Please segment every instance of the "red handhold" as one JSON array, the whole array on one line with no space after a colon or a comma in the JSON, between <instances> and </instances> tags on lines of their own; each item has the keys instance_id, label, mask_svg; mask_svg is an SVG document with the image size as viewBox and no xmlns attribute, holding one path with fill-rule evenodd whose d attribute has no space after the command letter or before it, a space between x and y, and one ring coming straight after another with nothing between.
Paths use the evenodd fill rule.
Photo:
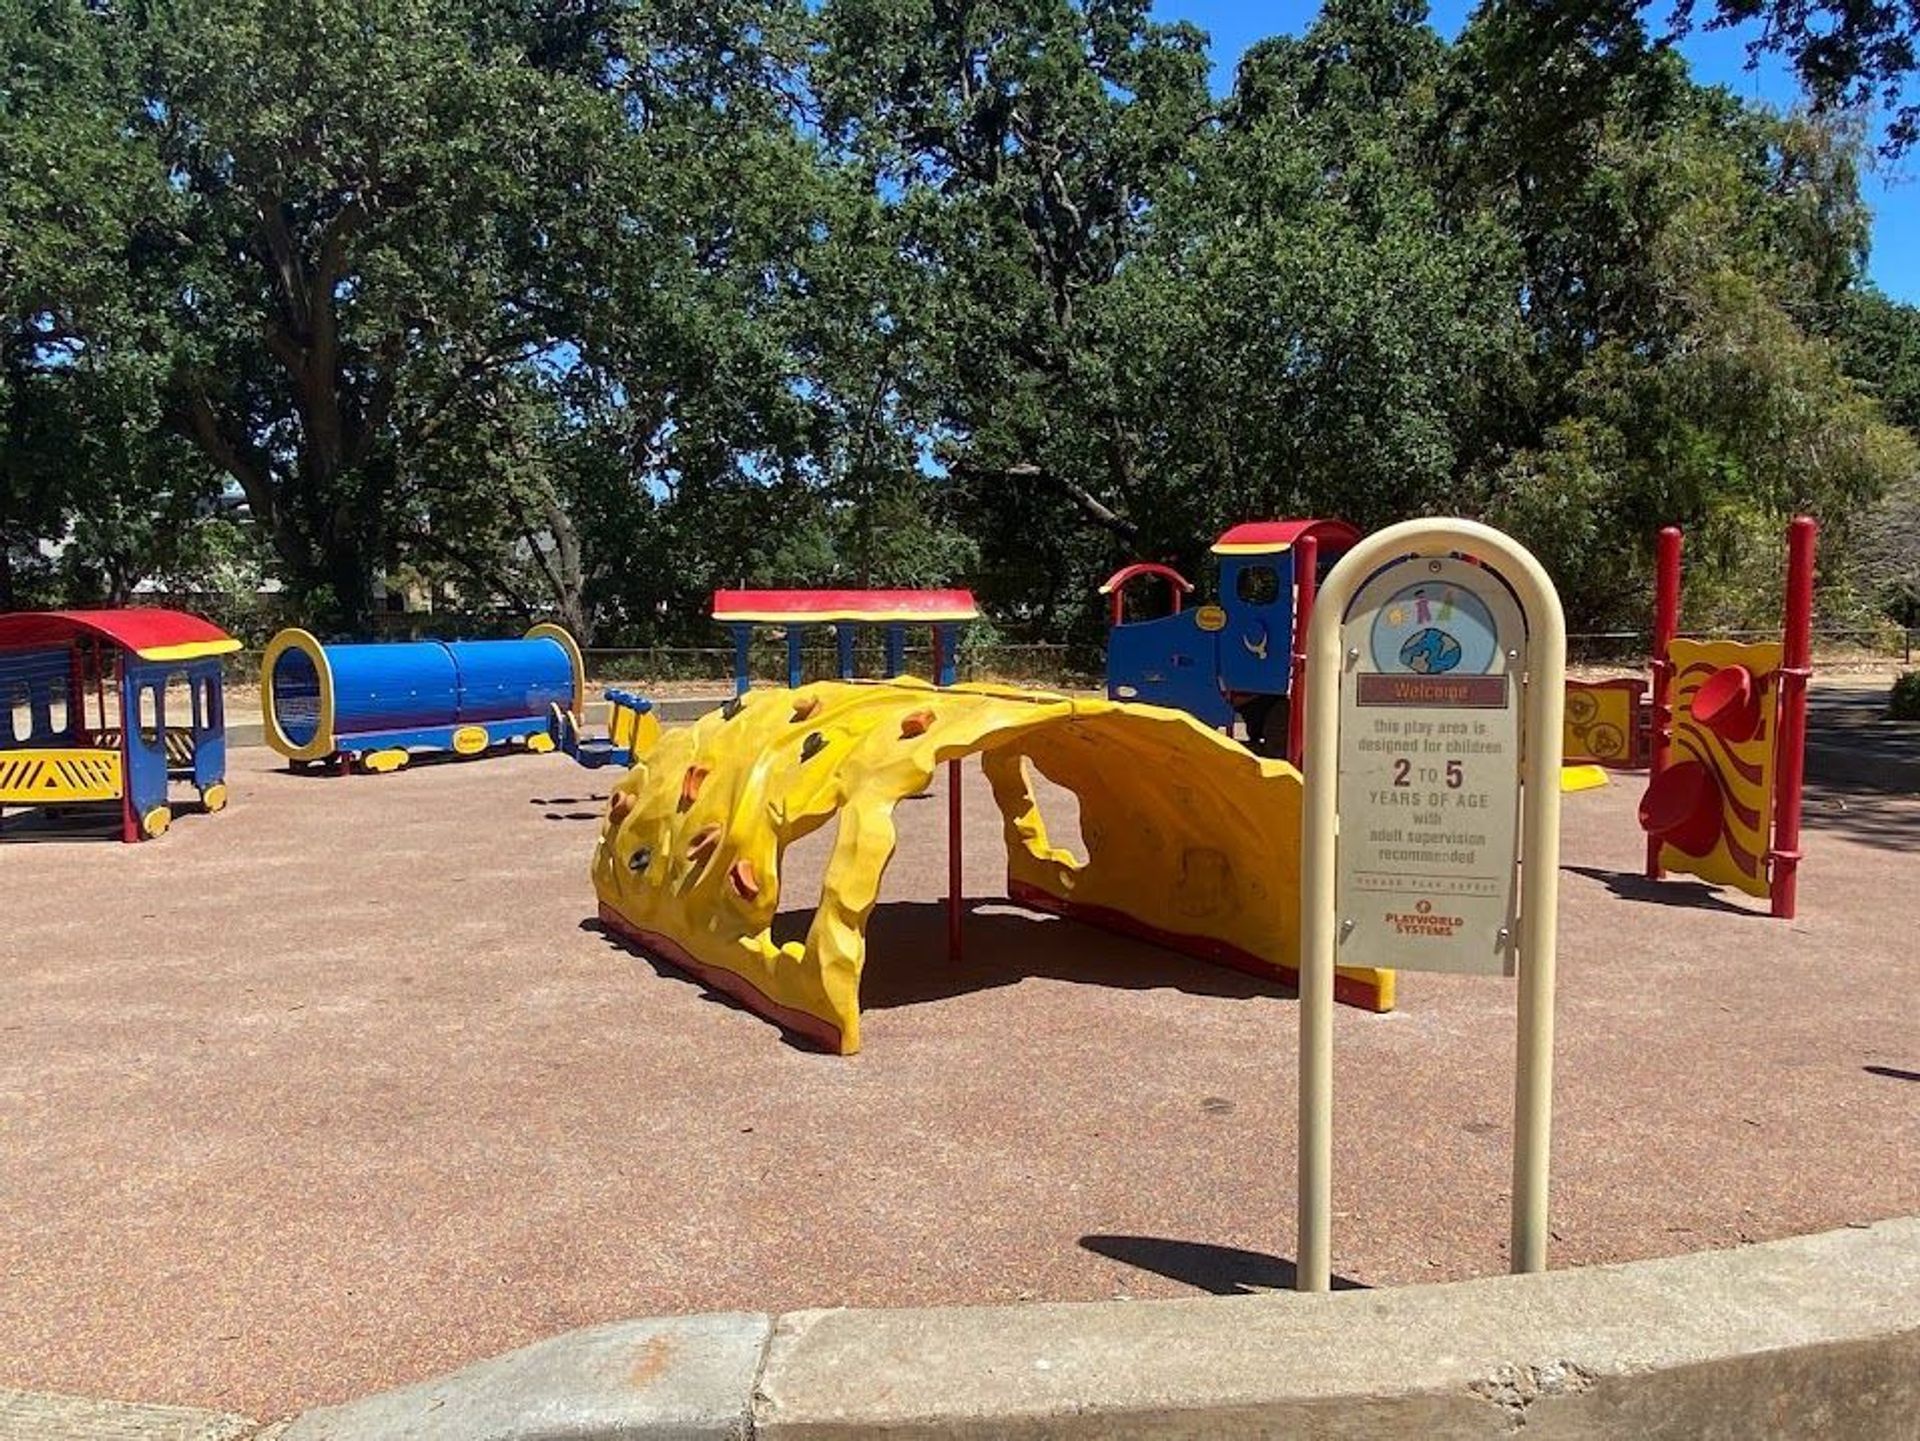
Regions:
<instances>
[{"instance_id":1,"label":"red handhold","mask_svg":"<svg viewBox=\"0 0 1920 1441\"><path fill-rule=\"evenodd\" d=\"M900 733L902 738L913 738L924 734L932 726L935 717L932 709L914 711L901 721Z\"/></svg>"},{"instance_id":2,"label":"red handhold","mask_svg":"<svg viewBox=\"0 0 1920 1441\"><path fill-rule=\"evenodd\" d=\"M1743 665L1733 665L1717 670L1703 682L1693 696L1691 710L1693 719L1728 744L1738 744L1752 739L1759 732L1761 721L1760 688L1751 671Z\"/></svg>"},{"instance_id":3,"label":"red handhold","mask_svg":"<svg viewBox=\"0 0 1920 1441\"><path fill-rule=\"evenodd\" d=\"M1708 767L1696 761L1685 761L1655 775L1637 809L1641 826L1649 835L1691 856L1710 855L1723 830L1723 806L1720 784Z\"/></svg>"}]
</instances>

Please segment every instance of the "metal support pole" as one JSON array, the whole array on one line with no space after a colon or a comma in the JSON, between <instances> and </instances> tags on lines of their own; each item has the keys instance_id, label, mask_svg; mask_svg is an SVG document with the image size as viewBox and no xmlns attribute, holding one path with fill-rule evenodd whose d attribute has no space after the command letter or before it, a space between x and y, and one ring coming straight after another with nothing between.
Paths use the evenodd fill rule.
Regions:
<instances>
[{"instance_id":1,"label":"metal support pole","mask_svg":"<svg viewBox=\"0 0 1920 1441\"><path fill-rule=\"evenodd\" d=\"M948 840L949 844L948 867L949 890L947 924L948 957L951 962L961 960L963 953L963 919L964 897L963 860L962 766L959 759L948 761Z\"/></svg>"},{"instance_id":2,"label":"metal support pole","mask_svg":"<svg viewBox=\"0 0 1920 1441\"><path fill-rule=\"evenodd\" d=\"M1669 650L1678 630L1681 602L1682 531L1677 527L1665 527L1657 534L1656 585L1650 712L1649 789L1668 765L1672 730L1671 692L1673 673ZM1649 879L1661 879L1665 873L1660 860L1663 841L1650 835L1647 842L1646 873Z\"/></svg>"},{"instance_id":3,"label":"metal support pole","mask_svg":"<svg viewBox=\"0 0 1920 1441\"><path fill-rule=\"evenodd\" d=\"M752 627L745 624L737 624L732 627L734 650L735 686L736 697L745 695L750 687L750 648Z\"/></svg>"},{"instance_id":4,"label":"metal support pole","mask_svg":"<svg viewBox=\"0 0 1920 1441\"><path fill-rule=\"evenodd\" d=\"M856 628L852 622L842 621L835 625L838 677L844 681L853 679Z\"/></svg>"},{"instance_id":5,"label":"metal support pole","mask_svg":"<svg viewBox=\"0 0 1920 1441\"><path fill-rule=\"evenodd\" d=\"M897 624L889 624L885 631L885 677L891 679L900 676L904 669L904 637L903 628Z\"/></svg>"},{"instance_id":6,"label":"metal support pole","mask_svg":"<svg viewBox=\"0 0 1920 1441\"><path fill-rule=\"evenodd\" d=\"M1778 781L1773 843L1771 850L1771 911L1774 917L1792 919L1796 911L1808 685L1811 673L1811 628L1817 522L1802 515L1790 524L1788 538L1788 563L1777 753Z\"/></svg>"},{"instance_id":7,"label":"metal support pole","mask_svg":"<svg viewBox=\"0 0 1920 1441\"><path fill-rule=\"evenodd\" d=\"M789 689L798 689L804 682L803 649L806 627L796 624L788 626L786 638L787 662L787 685Z\"/></svg>"},{"instance_id":8,"label":"metal support pole","mask_svg":"<svg viewBox=\"0 0 1920 1441\"><path fill-rule=\"evenodd\" d=\"M931 626L935 665L936 683L942 687L954 685L957 679L957 660L953 634L950 627L936 623Z\"/></svg>"}]
</instances>

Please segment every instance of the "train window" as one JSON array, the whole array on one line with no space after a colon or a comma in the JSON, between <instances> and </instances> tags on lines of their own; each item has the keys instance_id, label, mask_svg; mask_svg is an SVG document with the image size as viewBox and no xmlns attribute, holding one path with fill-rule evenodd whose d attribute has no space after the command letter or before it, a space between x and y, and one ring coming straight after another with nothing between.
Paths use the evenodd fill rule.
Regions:
<instances>
[{"instance_id":1,"label":"train window","mask_svg":"<svg viewBox=\"0 0 1920 1441\"><path fill-rule=\"evenodd\" d=\"M1269 565L1250 564L1241 567L1236 584L1237 599L1242 603L1251 606L1264 606L1272 604L1279 597L1279 578L1277 570Z\"/></svg>"}]
</instances>

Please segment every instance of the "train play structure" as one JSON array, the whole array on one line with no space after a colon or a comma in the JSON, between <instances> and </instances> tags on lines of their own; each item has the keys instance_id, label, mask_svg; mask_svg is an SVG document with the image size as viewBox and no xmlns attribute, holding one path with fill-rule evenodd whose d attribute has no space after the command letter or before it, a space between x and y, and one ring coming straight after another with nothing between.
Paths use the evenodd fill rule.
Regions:
<instances>
[{"instance_id":1,"label":"train play structure","mask_svg":"<svg viewBox=\"0 0 1920 1441\"><path fill-rule=\"evenodd\" d=\"M397 771L418 754L477 756L516 743L535 753L552 749L548 715L556 704L577 715L585 699L584 661L571 635L559 626L542 623L517 640L391 642L324 645L303 629L285 629L271 639L262 661L262 711L267 742L295 767L317 764L342 774L356 767L373 772Z\"/></svg>"},{"instance_id":2,"label":"train play structure","mask_svg":"<svg viewBox=\"0 0 1920 1441\"><path fill-rule=\"evenodd\" d=\"M35 808L50 812L90 812L117 819L122 840L132 843L164 834L173 820L171 782L191 783L205 812L219 812L226 804L222 657L240 648L238 641L200 617L173 610L149 608L0 614L0 707L6 719L0 734L0 808Z\"/></svg>"},{"instance_id":3,"label":"train play structure","mask_svg":"<svg viewBox=\"0 0 1920 1441\"><path fill-rule=\"evenodd\" d=\"M1339 519L1244 522L1225 531L1211 548L1219 560L1219 601L1189 608L1183 603L1195 586L1170 565L1140 561L1116 571L1099 589L1111 601L1106 680L1110 699L1174 707L1223 732L1239 719L1246 729L1248 745L1261 755L1300 760L1302 707L1297 703L1304 676L1304 639L1318 582L1360 537L1358 529ZM1157 618L1128 621L1124 592L1131 583L1151 576L1165 580L1170 594L1170 612Z\"/></svg>"}]
</instances>

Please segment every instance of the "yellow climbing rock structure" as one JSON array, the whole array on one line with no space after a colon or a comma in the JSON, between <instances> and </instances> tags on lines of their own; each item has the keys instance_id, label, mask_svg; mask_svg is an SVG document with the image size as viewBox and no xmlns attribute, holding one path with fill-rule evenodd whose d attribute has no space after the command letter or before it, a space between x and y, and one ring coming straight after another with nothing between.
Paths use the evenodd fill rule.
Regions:
<instances>
[{"instance_id":1,"label":"yellow climbing rock structure","mask_svg":"<svg viewBox=\"0 0 1920 1441\"><path fill-rule=\"evenodd\" d=\"M982 685L942 688L900 680L820 683L797 690L756 690L691 724L649 736L613 795L592 864L601 917L609 929L828 1049L848 1055L860 1049L859 988L867 924L896 844L893 810L901 800L925 791L941 763L978 754L1003 818L1011 898L1291 983L1297 959L1301 780L1288 764L1259 758L1181 711ZM838 818L820 901L805 942L774 943L770 929L781 902L781 858L787 846ZM1034 771L1077 795L1085 862L1051 843L1031 777ZM1393 1007L1393 973L1358 969L1340 973L1341 999L1378 1011Z\"/></svg>"}]
</instances>

